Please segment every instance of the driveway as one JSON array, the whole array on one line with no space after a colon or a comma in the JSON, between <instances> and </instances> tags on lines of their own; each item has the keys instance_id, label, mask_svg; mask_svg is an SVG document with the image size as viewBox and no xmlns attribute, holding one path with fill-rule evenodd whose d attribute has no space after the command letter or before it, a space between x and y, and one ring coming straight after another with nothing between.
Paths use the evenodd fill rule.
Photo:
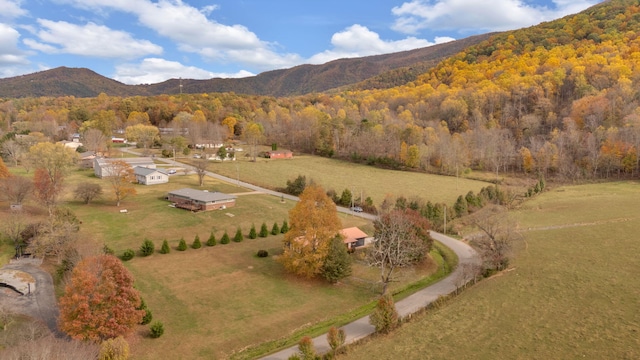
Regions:
<instances>
[{"instance_id":1,"label":"driveway","mask_svg":"<svg viewBox=\"0 0 640 360\"><path fill-rule=\"evenodd\" d=\"M50 275L38 267L38 264L34 264L33 259L22 259L20 260L13 260L11 264L4 266L0 271L6 273L17 273L22 272L31 276L22 276L14 277L12 286L21 291L26 288L25 295L21 295L11 290L7 290L0 292L0 302L5 308L14 313L21 314L43 321L54 334L59 334L57 327L57 321L59 313L54 291L53 281ZM35 280L35 285L27 285Z\"/></svg>"}]
</instances>

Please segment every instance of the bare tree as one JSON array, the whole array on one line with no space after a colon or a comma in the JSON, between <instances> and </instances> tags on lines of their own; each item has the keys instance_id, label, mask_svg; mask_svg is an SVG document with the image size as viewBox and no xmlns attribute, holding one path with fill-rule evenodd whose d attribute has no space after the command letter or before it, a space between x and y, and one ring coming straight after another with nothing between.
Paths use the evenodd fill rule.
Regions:
<instances>
[{"instance_id":1,"label":"bare tree","mask_svg":"<svg viewBox=\"0 0 640 360\"><path fill-rule=\"evenodd\" d=\"M2 145L1 149L2 153L6 155L10 159L13 161L15 167L18 165L18 161L22 158L26 151L25 147L18 142L14 140L6 140Z\"/></svg>"},{"instance_id":2,"label":"bare tree","mask_svg":"<svg viewBox=\"0 0 640 360\"><path fill-rule=\"evenodd\" d=\"M103 153L107 150L108 146L108 141L109 139L105 136L103 132L98 129L89 129L84 132L83 137L83 143L87 150L96 152L97 153Z\"/></svg>"},{"instance_id":3,"label":"bare tree","mask_svg":"<svg viewBox=\"0 0 640 360\"><path fill-rule=\"evenodd\" d=\"M368 253L367 260L370 265L380 268L380 275L383 286L381 293L385 294L389 283L393 281L394 271L398 268L407 266L420 262L430 250L433 242L428 232L430 226L427 220L414 210L410 209L394 210L381 215L374 223L375 231L375 240L372 247Z\"/></svg>"},{"instance_id":4,"label":"bare tree","mask_svg":"<svg viewBox=\"0 0 640 360\"><path fill-rule=\"evenodd\" d=\"M74 197L81 200L86 204L89 204L90 201L96 198L101 196L103 192L102 188L99 184L89 183L80 183L74 190Z\"/></svg>"},{"instance_id":5,"label":"bare tree","mask_svg":"<svg viewBox=\"0 0 640 360\"><path fill-rule=\"evenodd\" d=\"M4 198L8 200L13 204L19 205L23 203L23 202L32 191L33 189L33 181L27 177L19 176L12 176L5 179L0 180L0 198Z\"/></svg>"},{"instance_id":6,"label":"bare tree","mask_svg":"<svg viewBox=\"0 0 640 360\"><path fill-rule=\"evenodd\" d=\"M194 166L195 164L195 170L199 180L199 186L203 186L204 184L204 179L206 175L208 163L209 160L203 157L201 158L196 160Z\"/></svg>"},{"instance_id":7,"label":"bare tree","mask_svg":"<svg viewBox=\"0 0 640 360\"><path fill-rule=\"evenodd\" d=\"M508 215L505 208L497 205L491 205L477 213L472 223L482 232L473 237L472 242L479 250L483 258L485 271L500 271L506 269L509 264L509 257L511 253L513 243L518 237L515 223Z\"/></svg>"}]
</instances>

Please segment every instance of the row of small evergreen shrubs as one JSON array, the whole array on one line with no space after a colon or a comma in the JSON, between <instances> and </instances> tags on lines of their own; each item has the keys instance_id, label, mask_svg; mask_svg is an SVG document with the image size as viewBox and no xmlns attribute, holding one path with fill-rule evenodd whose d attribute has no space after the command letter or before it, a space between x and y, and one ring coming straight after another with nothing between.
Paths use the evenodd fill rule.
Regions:
<instances>
[{"instance_id":1,"label":"row of small evergreen shrubs","mask_svg":"<svg viewBox=\"0 0 640 360\"><path fill-rule=\"evenodd\" d=\"M258 236L263 238L272 235L285 234L289 229L288 224L285 219L280 227L275 221L270 232L265 222L262 223L259 234L253 224L248 235L249 239L256 239ZM218 242L221 244L229 244L232 240L235 242L243 242L244 236L240 228L238 228L232 239L226 230ZM155 244L150 240L145 238L140 248L139 252L140 256L145 257L151 255L155 252ZM136 254L133 249L126 249L121 257L123 261L131 260ZM159 251L162 254L168 254L171 250L167 240L165 238ZM216 246L218 241L212 231L205 244L208 246ZM203 247L199 235L196 235L190 247L196 249ZM181 251L185 251L189 248L183 236L180 240L176 250Z\"/></svg>"}]
</instances>

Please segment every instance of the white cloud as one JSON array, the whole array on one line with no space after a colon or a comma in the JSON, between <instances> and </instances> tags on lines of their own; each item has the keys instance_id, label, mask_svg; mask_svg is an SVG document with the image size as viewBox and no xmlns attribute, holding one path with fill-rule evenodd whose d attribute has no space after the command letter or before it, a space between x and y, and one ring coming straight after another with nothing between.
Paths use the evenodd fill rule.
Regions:
<instances>
[{"instance_id":1,"label":"white cloud","mask_svg":"<svg viewBox=\"0 0 640 360\"><path fill-rule=\"evenodd\" d=\"M0 65L13 64L24 64L28 63L25 52L21 51L17 46L20 35L18 31L7 25L0 23Z\"/></svg>"},{"instance_id":2,"label":"white cloud","mask_svg":"<svg viewBox=\"0 0 640 360\"><path fill-rule=\"evenodd\" d=\"M0 0L0 9L2 9L0 12L0 18L11 19L26 15L27 11L21 8L22 1L18 0Z\"/></svg>"},{"instance_id":3,"label":"white cloud","mask_svg":"<svg viewBox=\"0 0 640 360\"><path fill-rule=\"evenodd\" d=\"M393 41L382 40L378 34L361 25L356 24L349 27L343 31L333 34L331 41L333 49L324 51L313 56L308 61L313 64L319 64L342 58L350 58L381 54L404 51L430 46L435 44L454 40L455 39L443 37L436 38L436 42L430 42L426 40L413 37L408 37L404 39Z\"/></svg>"},{"instance_id":4,"label":"white cloud","mask_svg":"<svg viewBox=\"0 0 640 360\"><path fill-rule=\"evenodd\" d=\"M461 32L474 31L500 31L520 28L559 18L566 15L578 12L601 1L602 0L555 0L553 9L543 6L531 5L522 0L494 0L489 4L483 1L471 0L412 0L394 8L392 12L397 18L392 29L409 34L417 34L421 29L442 30L453 30L457 29Z\"/></svg>"},{"instance_id":5,"label":"white cloud","mask_svg":"<svg viewBox=\"0 0 640 360\"><path fill-rule=\"evenodd\" d=\"M94 57L122 59L132 59L151 54L162 54L162 48L146 40L136 40L129 33L110 29L105 26L89 23L82 25L73 24L63 21L58 22L42 19L38 19L41 29L35 34L39 40L27 39L23 42L33 49L48 53L63 53Z\"/></svg>"},{"instance_id":6,"label":"white cloud","mask_svg":"<svg viewBox=\"0 0 640 360\"><path fill-rule=\"evenodd\" d=\"M225 63L238 63L255 66L260 69L270 69L287 67L299 64L301 58L294 54L280 54L272 49L273 45L268 42L260 40L257 35L241 24L229 25L222 24L206 17L219 8L214 5L205 6L201 10L184 3L180 0L161 0L154 2L147 0L132 1L128 0L65 0L79 8L101 10L108 8L133 14L138 17L140 24L175 42L181 51L199 54L205 59Z\"/></svg>"},{"instance_id":7,"label":"white cloud","mask_svg":"<svg viewBox=\"0 0 640 360\"><path fill-rule=\"evenodd\" d=\"M214 73L206 70L191 66L186 66L178 62L165 60L160 58L147 58L138 64L131 63L117 66L114 79L127 84L152 84L162 82L172 78L201 79L209 79L218 77L223 78L236 78L252 76L255 74L243 70L236 73Z\"/></svg>"}]
</instances>

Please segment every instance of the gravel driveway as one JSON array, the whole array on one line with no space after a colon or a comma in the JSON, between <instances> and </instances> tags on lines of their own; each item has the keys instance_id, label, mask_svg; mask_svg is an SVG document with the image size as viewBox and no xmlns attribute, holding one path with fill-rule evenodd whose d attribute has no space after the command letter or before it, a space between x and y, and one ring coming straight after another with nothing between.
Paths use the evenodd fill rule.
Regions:
<instances>
[{"instance_id":1,"label":"gravel driveway","mask_svg":"<svg viewBox=\"0 0 640 360\"><path fill-rule=\"evenodd\" d=\"M11 312L28 316L38 320L42 320L54 334L60 334L57 327L58 308L55 296L53 282L50 274L42 270L29 259L14 261L10 264L3 267L0 271L5 270L15 270L22 271L31 275L36 282L35 291L27 295L21 295L14 291L9 289L3 289L0 293L0 302L5 308Z\"/></svg>"}]
</instances>

